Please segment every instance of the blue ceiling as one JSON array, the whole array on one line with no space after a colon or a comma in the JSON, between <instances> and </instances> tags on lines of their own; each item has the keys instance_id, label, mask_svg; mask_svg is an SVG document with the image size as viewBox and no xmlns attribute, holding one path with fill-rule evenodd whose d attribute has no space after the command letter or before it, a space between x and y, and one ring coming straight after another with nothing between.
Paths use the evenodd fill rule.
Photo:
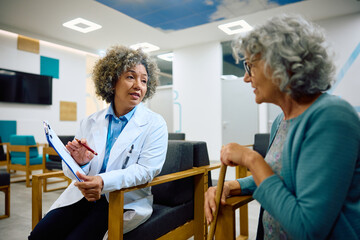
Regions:
<instances>
[{"instance_id":1,"label":"blue ceiling","mask_svg":"<svg viewBox=\"0 0 360 240\"><path fill-rule=\"evenodd\" d=\"M301 1L304 0L94 0L116 10L146 24L164 31L169 31L180 30L208 23L220 20L232 18L276 7Z\"/></svg>"}]
</instances>

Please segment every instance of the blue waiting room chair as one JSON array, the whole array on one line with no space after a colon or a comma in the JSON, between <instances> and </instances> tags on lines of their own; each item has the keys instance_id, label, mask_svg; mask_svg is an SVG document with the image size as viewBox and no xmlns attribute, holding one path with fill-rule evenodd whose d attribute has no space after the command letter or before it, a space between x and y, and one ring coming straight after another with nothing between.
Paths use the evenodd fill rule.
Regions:
<instances>
[{"instance_id":1,"label":"blue waiting room chair","mask_svg":"<svg viewBox=\"0 0 360 240\"><path fill-rule=\"evenodd\" d=\"M30 181L30 177L32 173L32 171L37 170L42 170L44 165L43 164L43 158L41 154L39 154L38 148L42 145L36 143L34 136L30 135L10 135L10 144L7 146L9 147L10 159L8 166L8 171L11 172L11 170L18 171L25 171L26 181L26 186L31 187Z\"/></svg>"}]
</instances>

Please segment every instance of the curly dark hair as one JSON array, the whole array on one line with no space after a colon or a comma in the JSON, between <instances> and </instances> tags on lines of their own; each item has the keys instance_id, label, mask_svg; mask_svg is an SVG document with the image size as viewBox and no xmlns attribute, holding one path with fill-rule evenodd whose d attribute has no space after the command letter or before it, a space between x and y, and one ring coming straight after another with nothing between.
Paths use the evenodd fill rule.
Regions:
<instances>
[{"instance_id":1,"label":"curly dark hair","mask_svg":"<svg viewBox=\"0 0 360 240\"><path fill-rule=\"evenodd\" d=\"M156 63L146 54L141 50L135 50L128 48L124 46L112 46L107 52L105 56L97 61L94 67L92 75L96 90L96 94L109 104L113 101L115 94L115 85L122 73L135 66L140 64L144 65L147 71L148 76L147 87L147 91L142 101L149 99L153 96L156 91L156 88L158 84L158 78L159 70Z\"/></svg>"}]
</instances>

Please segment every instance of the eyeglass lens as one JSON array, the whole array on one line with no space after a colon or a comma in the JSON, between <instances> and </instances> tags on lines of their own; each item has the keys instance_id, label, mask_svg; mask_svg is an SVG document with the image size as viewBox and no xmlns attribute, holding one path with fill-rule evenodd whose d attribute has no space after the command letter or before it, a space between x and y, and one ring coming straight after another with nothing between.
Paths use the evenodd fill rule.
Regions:
<instances>
[{"instance_id":1,"label":"eyeglass lens","mask_svg":"<svg viewBox=\"0 0 360 240\"><path fill-rule=\"evenodd\" d=\"M247 72L250 77L251 77L251 69L248 63L244 60L243 63L245 71Z\"/></svg>"}]
</instances>

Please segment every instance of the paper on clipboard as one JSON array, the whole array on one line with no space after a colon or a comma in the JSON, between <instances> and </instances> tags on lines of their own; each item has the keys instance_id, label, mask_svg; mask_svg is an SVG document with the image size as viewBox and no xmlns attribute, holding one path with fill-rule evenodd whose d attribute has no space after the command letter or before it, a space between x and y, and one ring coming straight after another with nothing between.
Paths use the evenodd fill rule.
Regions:
<instances>
[{"instance_id":1,"label":"paper on clipboard","mask_svg":"<svg viewBox=\"0 0 360 240\"><path fill-rule=\"evenodd\" d=\"M83 174L85 174L81 167L80 167L72 157L69 152L61 141L58 137L56 133L54 131L46 121L43 121L45 133L48 142L50 146L54 148L55 150L77 179L78 181L82 182L82 181L76 174L77 171Z\"/></svg>"}]
</instances>

